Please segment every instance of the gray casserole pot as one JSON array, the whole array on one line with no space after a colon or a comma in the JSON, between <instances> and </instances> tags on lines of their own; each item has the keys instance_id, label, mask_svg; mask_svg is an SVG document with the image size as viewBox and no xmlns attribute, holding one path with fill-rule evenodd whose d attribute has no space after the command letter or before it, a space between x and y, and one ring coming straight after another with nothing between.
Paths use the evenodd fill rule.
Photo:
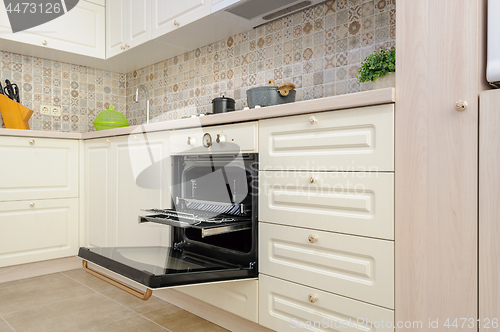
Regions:
<instances>
[{"instance_id":1,"label":"gray casserole pot","mask_svg":"<svg viewBox=\"0 0 500 332\"><path fill-rule=\"evenodd\" d=\"M252 88L247 90L247 103L250 108L255 108L256 105L259 105L263 107L294 102L296 95L296 90L294 90L295 86L290 83L286 83L279 86L274 85L274 81L270 81L273 85Z\"/></svg>"}]
</instances>

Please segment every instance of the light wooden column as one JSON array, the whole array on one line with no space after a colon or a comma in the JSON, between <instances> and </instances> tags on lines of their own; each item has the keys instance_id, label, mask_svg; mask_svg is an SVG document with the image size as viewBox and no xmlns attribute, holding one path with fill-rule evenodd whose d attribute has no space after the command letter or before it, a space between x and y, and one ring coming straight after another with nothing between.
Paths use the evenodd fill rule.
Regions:
<instances>
[{"instance_id":1,"label":"light wooden column","mask_svg":"<svg viewBox=\"0 0 500 332\"><path fill-rule=\"evenodd\" d=\"M485 320L500 319L500 199L500 90L495 90L482 93L480 99L479 170L479 299L479 316L483 322L480 331L498 331L500 328L494 329L490 322L489 329L485 327Z\"/></svg>"},{"instance_id":2,"label":"light wooden column","mask_svg":"<svg viewBox=\"0 0 500 332\"><path fill-rule=\"evenodd\" d=\"M396 73L395 154L395 283L395 309L396 321L423 321L423 329L395 329L400 332L429 330L427 321L439 319L439 328L431 331L450 331L442 324L449 318L477 318L478 306L478 249L478 207L478 93L487 86L484 81L484 11L486 0L397 0ZM460 99L468 101L468 109L458 113L453 106ZM466 327L459 331L469 331Z\"/></svg>"}]
</instances>

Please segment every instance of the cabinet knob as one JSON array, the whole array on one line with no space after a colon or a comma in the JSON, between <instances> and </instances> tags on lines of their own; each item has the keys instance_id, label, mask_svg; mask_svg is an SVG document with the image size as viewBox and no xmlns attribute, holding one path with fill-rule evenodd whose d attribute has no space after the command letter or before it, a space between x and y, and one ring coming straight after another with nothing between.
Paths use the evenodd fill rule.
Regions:
<instances>
[{"instance_id":1,"label":"cabinet knob","mask_svg":"<svg viewBox=\"0 0 500 332\"><path fill-rule=\"evenodd\" d=\"M317 178L312 176L311 176L309 180L311 184L313 184L317 182Z\"/></svg>"},{"instance_id":2,"label":"cabinet knob","mask_svg":"<svg viewBox=\"0 0 500 332\"><path fill-rule=\"evenodd\" d=\"M461 112L466 110L468 105L466 101L464 100L458 100L455 104L454 108L456 109L454 110Z\"/></svg>"},{"instance_id":3,"label":"cabinet knob","mask_svg":"<svg viewBox=\"0 0 500 332\"><path fill-rule=\"evenodd\" d=\"M176 26L180 26L180 22L178 20L174 20L174 25Z\"/></svg>"},{"instance_id":4,"label":"cabinet knob","mask_svg":"<svg viewBox=\"0 0 500 332\"><path fill-rule=\"evenodd\" d=\"M310 243L314 243L317 242L318 238L316 235L311 234L311 235L308 236L308 240Z\"/></svg>"},{"instance_id":5,"label":"cabinet knob","mask_svg":"<svg viewBox=\"0 0 500 332\"><path fill-rule=\"evenodd\" d=\"M318 120L313 116L312 115L309 119L309 123L312 124L314 124L318 122Z\"/></svg>"},{"instance_id":6,"label":"cabinet knob","mask_svg":"<svg viewBox=\"0 0 500 332\"><path fill-rule=\"evenodd\" d=\"M309 294L308 299L310 303L315 303L318 299L318 297L317 296L313 294Z\"/></svg>"},{"instance_id":7,"label":"cabinet knob","mask_svg":"<svg viewBox=\"0 0 500 332\"><path fill-rule=\"evenodd\" d=\"M125 44L125 49L129 49L130 46L127 44Z\"/></svg>"},{"instance_id":8,"label":"cabinet knob","mask_svg":"<svg viewBox=\"0 0 500 332\"><path fill-rule=\"evenodd\" d=\"M35 139L34 141L33 139L29 141L30 146L31 145L34 145L35 143Z\"/></svg>"},{"instance_id":9,"label":"cabinet knob","mask_svg":"<svg viewBox=\"0 0 500 332\"><path fill-rule=\"evenodd\" d=\"M194 138L188 137L187 142L188 145L195 145L196 143L196 139Z\"/></svg>"},{"instance_id":10,"label":"cabinet knob","mask_svg":"<svg viewBox=\"0 0 500 332\"><path fill-rule=\"evenodd\" d=\"M33 208L35 207L35 203L31 202L33 203L30 203L30 207Z\"/></svg>"},{"instance_id":11,"label":"cabinet knob","mask_svg":"<svg viewBox=\"0 0 500 332\"><path fill-rule=\"evenodd\" d=\"M43 46L47 46L48 42L45 40L43 40L42 44Z\"/></svg>"},{"instance_id":12,"label":"cabinet knob","mask_svg":"<svg viewBox=\"0 0 500 332\"><path fill-rule=\"evenodd\" d=\"M125 50L125 45L121 45L121 49L124 50Z\"/></svg>"},{"instance_id":13,"label":"cabinet knob","mask_svg":"<svg viewBox=\"0 0 500 332\"><path fill-rule=\"evenodd\" d=\"M110 143L110 140L108 139L106 139L106 143Z\"/></svg>"}]
</instances>

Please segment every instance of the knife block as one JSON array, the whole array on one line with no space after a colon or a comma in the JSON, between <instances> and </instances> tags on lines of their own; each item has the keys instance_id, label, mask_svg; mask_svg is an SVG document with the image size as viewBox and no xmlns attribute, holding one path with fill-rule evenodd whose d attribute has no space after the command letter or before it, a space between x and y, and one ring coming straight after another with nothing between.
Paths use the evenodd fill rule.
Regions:
<instances>
[{"instance_id":1,"label":"knife block","mask_svg":"<svg viewBox=\"0 0 500 332\"><path fill-rule=\"evenodd\" d=\"M33 113L33 111L14 101L3 95L0 95L0 112L4 123L6 128L13 129L24 129L29 130L30 128L28 122Z\"/></svg>"}]
</instances>

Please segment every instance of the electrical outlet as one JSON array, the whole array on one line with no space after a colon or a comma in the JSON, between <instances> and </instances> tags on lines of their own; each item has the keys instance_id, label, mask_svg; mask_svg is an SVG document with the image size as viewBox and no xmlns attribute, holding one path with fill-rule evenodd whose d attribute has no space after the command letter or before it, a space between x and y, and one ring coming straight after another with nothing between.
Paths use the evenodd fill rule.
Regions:
<instances>
[{"instance_id":1,"label":"electrical outlet","mask_svg":"<svg viewBox=\"0 0 500 332\"><path fill-rule=\"evenodd\" d=\"M51 110L50 112L51 106L49 105L41 105L40 108L40 113L41 115L45 115L50 116Z\"/></svg>"},{"instance_id":2,"label":"electrical outlet","mask_svg":"<svg viewBox=\"0 0 500 332\"><path fill-rule=\"evenodd\" d=\"M61 107L56 106L52 106L51 109L51 114L49 115L54 116L61 116Z\"/></svg>"}]
</instances>

